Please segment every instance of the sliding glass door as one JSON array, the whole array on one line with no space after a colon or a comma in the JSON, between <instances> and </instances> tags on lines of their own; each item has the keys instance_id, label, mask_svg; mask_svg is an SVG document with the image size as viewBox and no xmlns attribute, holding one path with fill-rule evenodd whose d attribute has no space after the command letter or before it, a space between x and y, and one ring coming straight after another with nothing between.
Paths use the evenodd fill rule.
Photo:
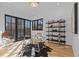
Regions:
<instances>
[{"instance_id":1,"label":"sliding glass door","mask_svg":"<svg viewBox=\"0 0 79 59\"><path fill-rule=\"evenodd\" d=\"M10 34L10 38L14 39L14 41L18 41L23 40L24 37L26 37L26 39L31 38L31 21L29 20L17 17L8 15L6 15L5 18L5 31L9 33Z\"/></svg>"},{"instance_id":2,"label":"sliding glass door","mask_svg":"<svg viewBox=\"0 0 79 59\"><path fill-rule=\"evenodd\" d=\"M12 17L11 30L12 28L11 33L12 38L16 38L16 25L15 18Z\"/></svg>"},{"instance_id":3,"label":"sliding glass door","mask_svg":"<svg viewBox=\"0 0 79 59\"><path fill-rule=\"evenodd\" d=\"M17 38L18 40L22 40L24 37L24 20L22 19L17 19Z\"/></svg>"},{"instance_id":4,"label":"sliding glass door","mask_svg":"<svg viewBox=\"0 0 79 59\"><path fill-rule=\"evenodd\" d=\"M15 24L15 18L7 16L5 17L6 21L5 26L6 33L7 31L10 35L10 38L15 38L16 34L14 33L16 32L15 29L16 27L15 26L16 22Z\"/></svg>"},{"instance_id":5,"label":"sliding glass door","mask_svg":"<svg viewBox=\"0 0 79 59\"><path fill-rule=\"evenodd\" d=\"M31 38L31 21L27 20L25 20L25 37L27 38Z\"/></svg>"}]
</instances>

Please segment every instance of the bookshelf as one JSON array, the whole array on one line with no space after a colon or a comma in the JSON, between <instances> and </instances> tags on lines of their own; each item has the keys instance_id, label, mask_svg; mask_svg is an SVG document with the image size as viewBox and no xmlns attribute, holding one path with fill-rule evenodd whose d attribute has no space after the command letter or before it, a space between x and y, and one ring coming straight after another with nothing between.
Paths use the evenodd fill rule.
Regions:
<instances>
[{"instance_id":1,"label":"bookshelf","mask_svg":"<svg viewBox=\"0 0 79 59\"><path fill-rule=\"evenodd\" d=\"M49 41L51 41L49 40L54 41L60 44L65 44L66 42L65 37L66 39L65 32L66 32L65 29L66 25L65 27L65 20L61 19L58 20L56 21L57 20L49 21L45 24L49 25L45 28L49 29L45 32L49 33L45 36L49 37L46 39Z\"/></svg>"}]
</instances>

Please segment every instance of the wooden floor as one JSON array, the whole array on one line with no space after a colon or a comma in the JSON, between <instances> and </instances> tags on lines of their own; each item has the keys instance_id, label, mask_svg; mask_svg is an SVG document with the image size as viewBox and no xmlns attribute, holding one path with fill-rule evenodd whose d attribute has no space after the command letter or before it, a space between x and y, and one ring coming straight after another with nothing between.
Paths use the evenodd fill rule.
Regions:
<instances>
[{"instance_id":1,"label":"wooden floor","mask_svg":"<svg viewBox=\"0 0 79 59\"><path fill-rule=\"evenodd\" d=\"M74 57L73 51L72 50L72 46L66 45L60 45L56 43L50 42L48 43L44 43L49 47L53 49L53 50L50 51L52 52L48 52L48 57Z\"/></svg>"},{"instance_id":2,"label":"wooden floor","mask_svg":"<svg viewBox=\"0 0 79 59\"><path fill-rule=\"evenodd\" d=\"M46 45L52 49L51 52L48 52L48 57L74 57L73 51L72 50L72 46L66 45L61 45L51 42L46 41L45 44ZM8 51L7 48L3 48L5 49L0 49L0 56L4 56L6 52L8 55Z\"/></svg>"}]
</instances>

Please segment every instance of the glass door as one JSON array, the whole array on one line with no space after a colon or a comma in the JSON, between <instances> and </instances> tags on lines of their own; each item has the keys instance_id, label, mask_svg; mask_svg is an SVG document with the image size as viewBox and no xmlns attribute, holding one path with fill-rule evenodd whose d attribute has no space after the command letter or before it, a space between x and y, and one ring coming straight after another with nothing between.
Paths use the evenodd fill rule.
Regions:
<instances>
[{"instance_id":1,"label":"glass door","mask_svg":"<svg viewBox=\"0 0 79 59\"><path fill-rule=\"evenodd\" d=\"M5 15L5 31L9 33L10 34L10 38L15 39L12 41L19 41L24 39L25 36L27 38L25 39L31 38L31 20L29 20L17 17L8 15Z\"/></svg>"},{"instance_id":2,"label":"glass door","mask_svg":"<svg viewBox=\"0 0 79 59\"><path fill-rule=\"evenodd\" d=\"M31 21L27 20L25 20L25 37L28 38L26 39L31 38Z\"/></svg>"},{"instance_id":3,"label":"glass door","mask_svg":"<svg viewBox=\"0 0 79 59\"><path fill-rule=\"evenodd\" d=\"M11 17L6 16L5 19L6 17L6 21L5 26L6 32L8 32L11 36L11 31L12 33L11 28Z\"/></svg>"},{"instance_id":4,"label":"glass door","mask_svg":"<svg viewBox=\"0 0 79 59\"><path fill-rule=\"evenodd\" d=\"M15 32L16 32L15 29L15 18L8 16L6 16L5 28L6 32L8 32L10 36L9 36L12 40L14 37L14 40L16 35Z\"/></svg>"},{"instance_id":5,"label":"glass door","mask_svg":"<svg viewBox=\"0 0 79 59\"><path fill-rule=\"evenodd\" d=\"M16 33L15 35L16 31L16 25L15 18L12 17L11 28L12 28L11 32L12 31L11 33L12 39L15 38L16 38Z\"/></svg>"},{"instance_id":6,"label":"glass door","mask_svg":"<svg viewBox=\"0 0 79 59\"><path fill-rule=\"evenodd\" d=\"M22 19L17 19L17 40L23 40L24 36L24 20Z\"/></svg>"}]
</instances>

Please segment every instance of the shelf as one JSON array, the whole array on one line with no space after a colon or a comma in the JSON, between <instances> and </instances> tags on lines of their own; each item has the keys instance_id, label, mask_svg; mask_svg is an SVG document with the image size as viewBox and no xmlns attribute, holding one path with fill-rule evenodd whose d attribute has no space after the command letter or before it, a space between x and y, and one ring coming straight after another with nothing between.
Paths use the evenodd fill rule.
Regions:
<instances>
[{"instance_id":1,"label":"shelf","mask_svg":"<svg viewBox=\"0 0 79 59\"><path fill-rule=\"evenodd\" d=\"M58 37L58 35L46 35L49 36ZM65 38L65 36L60 36L60 38Z\"/></svg>"},{"instance_id":2,"label":"shelf","mask_svg":"<svg viewBox=\"0 0 79 59\"><path fill-rule=\"evenodd\" d=\"M64 40L59 40L61 41L59 42L66 43L66 41Z\"/></svg>"},{"instance_id":3,"label":"shelf","mask_svg":"<svg viewBox=\"0 0 79 59\"><path fill-rule=\"evenodd\" d=\"M50 36L59 37L57 35L48 35L46 36Z\"/></svg>"},{"instance_id":4,"label":"shelf","mask_svg":"<svg viewBox=\"0 0 79 59\"><path fill-rule=\"evenodd\" d=\"M49 24L58 23L65 23L65 21L55 21L57 22L53 21L55 22L49 22L45 24Z\"/></svg>"},{"instance_id":5,"label":"shelf","mask_svg":"<svg viewBox=\"0 0 79 59\"><path fill-rule=\"evenodd\" d=\"M66 41L64 40L60 40L60 41L56 39L46 39L49 40L57 42L66 43Z\"/></svg>"},{"instance_id":6,"label":"shelf","mask_svg":"<svg viewBox=\"0 0 79 59\"><path fill-rule=\"evenodd\" d=\"M56 39L46 39L49 40L58 42L58 40Z\"/></svg>"},{"instance_id":7,"label":"shelf","mask_svg":"<svg viewBox=\"0 0 79 59\"><path fill-rule=\"evenodd\" d=\"M65 26L55 26L53 27L46 27L49 28L65 28Z\"/></svg>"},{"instance_id":8,"label":"shelf","mask_svg":"<svg viewBox=\"0 0 79 59\"><path fill-rule=\"evenodd\" d=\"M54 39L50 40L53 41L59 42L57 41L59 40Z\"/></svg>"},{"instance_id":9,"label":"shelf","mask_svg":"<svg viewBox=\"0 0 79 59\"><path fill-rule=\"evenodd\" d=\"M65 44L66 41L65 41L65 38L66 36L65 36L65 33L66 31L65 31L65 28L66 26L65 26L65 20L61 19L57 21L48 21L48 23L45 23L48 24L48 27L45 27L48 28L48 30L46 32L48 32L47 36L48 36L48 39L52 41L55 41L59 43L64 43ZM56 37L57 39L52 39ZM57 35L53 33L57 33ZM52 29L52 30L49 30L49 29ZM63 33L63 35L61 35ZM48 34L51 33L51 34ZM59 35L59 34L61 34ZM62 30L63 29L63 30ZM62 38L63 38L63 39ZM61 40L62 39L62 40Z\"/></svg>"},{"instance_id":10,"label":"shelf","mask_svg":"<svg viewBox=\"0 0 79 59\"><path fill-rule=\"evenodd\" d=\"M65 31L45 31L48 32L58 32L65 33Z\"/></svg>"}]
</instances>

